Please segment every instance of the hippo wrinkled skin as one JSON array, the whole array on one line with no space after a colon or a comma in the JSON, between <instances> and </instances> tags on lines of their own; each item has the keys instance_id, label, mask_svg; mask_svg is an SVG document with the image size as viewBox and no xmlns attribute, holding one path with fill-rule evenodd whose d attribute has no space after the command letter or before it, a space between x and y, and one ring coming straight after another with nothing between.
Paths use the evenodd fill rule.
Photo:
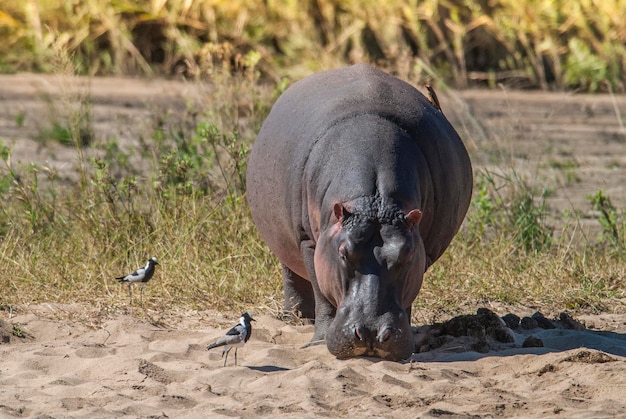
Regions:
<instances>
[{"instance_id":1,"label":"hippo wrinkled skin","mask_svg":"<svg viewBox=\"0 0 626 419\"><path fill-rule=\"evenodd\" d=\"M305 318L315 319L314 341L325 340L329 351L337 357L372 356L396 361L406 359L414 351L414 340L410 325L411 306L420 289L425 270L439 258L459 229L469 205L473 185L471 164L463 142L441 111L412 86L371 66L361 64L342 69L317 73L292 85L277 100L258 134L249 157L247 173L247 197L253 218L262 238L282 263L286 313L297 311Z\"/></svg>"}]
</instances>

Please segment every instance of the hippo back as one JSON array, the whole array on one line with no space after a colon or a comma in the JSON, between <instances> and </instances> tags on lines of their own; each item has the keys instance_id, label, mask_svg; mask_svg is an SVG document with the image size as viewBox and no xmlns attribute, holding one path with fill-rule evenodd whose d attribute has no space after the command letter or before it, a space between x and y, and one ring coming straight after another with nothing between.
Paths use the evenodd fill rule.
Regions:
<instances>
[{"instance_id":1,"label":"hippo back","mask_svg":"<svg viewBox=\"0 0 626 419\"><path fill-rule=\"evenodd\" d=\"M458 230L468 208L472 189L472 171L468 154L459 136L444 116L414 87L369 65L357 65L347 68L317 73L294 84L277 100L257 137L248 162L247 183L248 199L254 220L264 240L282 262L305 278L306 273L297 251L304 236L316 240L317 228L311 225L311 211L306 202L307 197L305 173L312 157L312 150L319 147L318 142L328 140L326 134L335 127L364 115L373 115L395 124L399 130L417 144L420 155L415 155L415 163L426 167L419 167L419 208L424 212L420 225L420 232L428 259L426 265L432 264L444 251Z\"/></svg>"}]
</instances>

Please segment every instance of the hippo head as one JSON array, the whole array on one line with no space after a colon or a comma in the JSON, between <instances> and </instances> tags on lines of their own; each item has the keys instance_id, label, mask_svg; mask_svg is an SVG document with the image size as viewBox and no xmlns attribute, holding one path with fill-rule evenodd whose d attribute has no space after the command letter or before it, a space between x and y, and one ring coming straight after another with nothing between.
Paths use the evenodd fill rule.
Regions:
<instances>
[{"instance_id":1,"label":"hippo head","mask_svg":"<svg viewBox=\"0 0 626 419\"><path fill-rule=\"evenodd\" d=\"M374 205L370 202L353 204L335 203L333 210L333 223L320 235L315 252L315 267L320 291L336 308L336 313L326 332L326 341L329 351L339 358L358 356L373 356L391 360L403 360L410 356L414 349L414 342L410 324L410 307L421 286L425 265L425 253L418 226L422 213L417 208L404 213L395 205Z\"/></svg>"}]
</instances>

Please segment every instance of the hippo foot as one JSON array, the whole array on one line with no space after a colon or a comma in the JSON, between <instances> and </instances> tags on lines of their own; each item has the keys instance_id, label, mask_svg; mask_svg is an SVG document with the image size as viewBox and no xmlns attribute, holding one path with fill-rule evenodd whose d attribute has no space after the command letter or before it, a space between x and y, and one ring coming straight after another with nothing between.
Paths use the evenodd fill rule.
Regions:
<instances>
[{"instance_id":1,"label":"hippo foot","mask_svg":"<svg viewBox=\"0 0 626 419\"><path fill-rule=\"evenodd\" d=\"M280 318L283 322L295 325L312 325L315 323L314 319L303 317L299 314L294 314L290 312L284 312Z\"/></svg>"}]
</instances>

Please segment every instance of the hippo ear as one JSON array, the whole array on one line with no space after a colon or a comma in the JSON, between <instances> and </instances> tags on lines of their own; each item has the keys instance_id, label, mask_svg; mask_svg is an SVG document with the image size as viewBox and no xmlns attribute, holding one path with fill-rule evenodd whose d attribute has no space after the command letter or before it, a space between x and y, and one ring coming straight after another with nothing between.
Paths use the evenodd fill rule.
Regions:
<instances>
[{"instance_id":1,"label":"hippo ear","mask_svg":"<svg viewBox=\"0 0 626 419\"><path fill-rule=\"evenodd\" d=\"M421 219L422 215L422 212L418 209L412 209L405 217L405 221L407 222L409 229L411 229L418 224Z\"/></svg>"},{"instance_id":2,"label":"hippo ear","mask_svg":"<svg viewBox=\"0 0 626 419\"><path fill-rule=\"evenodd\" d=\"M336 219L340 222L344 219L348 217L350 214L348 210L339 202L336 202L333 208L334 215Z\"/></svg>"}]
</instances>

